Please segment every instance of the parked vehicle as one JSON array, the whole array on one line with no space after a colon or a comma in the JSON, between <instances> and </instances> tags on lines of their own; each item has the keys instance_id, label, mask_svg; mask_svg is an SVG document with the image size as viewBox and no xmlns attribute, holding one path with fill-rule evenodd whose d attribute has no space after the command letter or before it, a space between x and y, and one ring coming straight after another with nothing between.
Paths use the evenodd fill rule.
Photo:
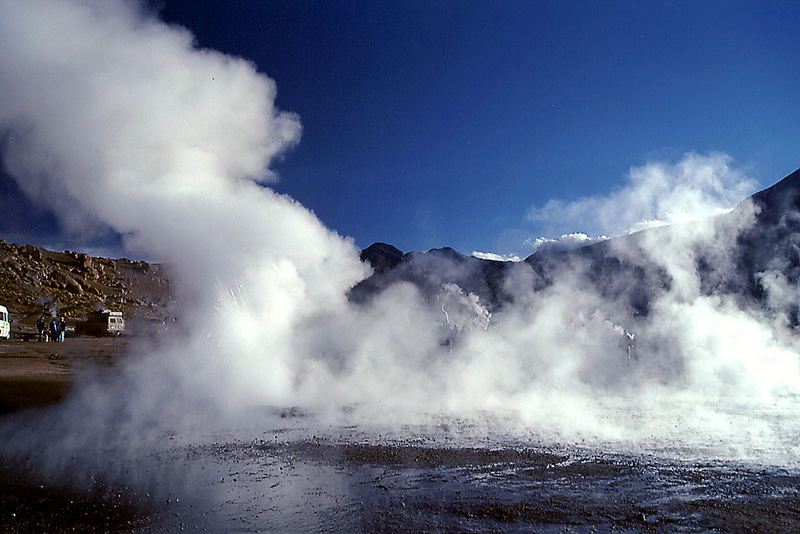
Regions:
<instances>
[{"instance_id":1,"label":"parked vehicle","mask_svg":"<svg viewBox=\"0 0 800 534\"><path fill-rule=\"evenodd\" d=\"M97 336L117 336L125 333L125 322L121 311L100 310L89 314L86 322L76 326L76 333L81 334Z\"/></svg>"},{"instance_id":2,"label":"parked vehicle","mask_svg":"<svg viewBox=\"0 0 800 534\"><path fill-rule=\"evenodd\" d=\"M4 306L0 306L0 338L10 339L10 320L7 308Z\"/></svg>"}]
</instances>

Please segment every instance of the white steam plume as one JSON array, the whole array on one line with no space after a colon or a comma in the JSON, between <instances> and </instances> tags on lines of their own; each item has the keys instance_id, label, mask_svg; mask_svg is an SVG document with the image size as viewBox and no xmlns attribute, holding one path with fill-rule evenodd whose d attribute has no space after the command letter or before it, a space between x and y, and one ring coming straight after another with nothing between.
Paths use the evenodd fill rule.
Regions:
<instances>
[{"instance_id":1,"label":"white steam plume","mask_svg":"<svg viewBox=\"0 0 800 534\"><path fill-rule=\"evenodd\" d=\"M2 2L0 34L0 124L12 130L4 161L26 194L51 205L69 228L76 231L101 223L123 234L126 247L173 265L186 324L214 324L219 307L217 291L238 291L239 305L253 312L241 321L264 333L259 342L247 341L263 351L245 376L269 374L268 396L283 393L287 381L275 378L287 372L289 335L293 321L316 310L343 305L345 290L366 274L353 244L328 230L304 207L257 184L272 179L267 166L276 155L299 139L300 125L297 117L274 109L275 84L246 61L193 47L191 34L147 17L130 2L9 1Z\"/></svg>"},{"instance_id":2,"label":"white steam plume","mask_svg":"<svg viewBox=\"0 0 800 534\"><path fill-rule=\"evenodd\" d=\"M607 195L584 197L574 201L550 200L544 206L531 208L528 213L528 220L541 225L547 233L556 232L563 233L580 229L590 235L604 235L615 236L648 228L706 218L725 213L756 189L757 183L732 166L732 159L724 153L715 153L705 156L689 152L676 164L653 162L630 169L627 182L622 188Z\"/></svg>"},{"instance_id":3,"label":"white steam plume","mask_svg":"<svg viewBox=\"0 0 800 534\"><path fill-rule=\"evenodd\" d=\"M574 233L564 234L556 238L539 237L534 239L530 239L526 240L526 244L532 247L534 252L545 250L569 250L585 246L609 239L605 235L595 238L581 232L572 232Z\"/></svg>"},{"instance_id":4,"label":"white steam plume","mask_svg":"<svg viewBox=\"0 0 800 534\"><path fill-rule=\"evenodd\" d=\"M518 262L523 259L518 256L513 254L501 254L490 252L473 251L471 255L476 258L495 261L505 261Z\"/></svg>"}]
</instances>

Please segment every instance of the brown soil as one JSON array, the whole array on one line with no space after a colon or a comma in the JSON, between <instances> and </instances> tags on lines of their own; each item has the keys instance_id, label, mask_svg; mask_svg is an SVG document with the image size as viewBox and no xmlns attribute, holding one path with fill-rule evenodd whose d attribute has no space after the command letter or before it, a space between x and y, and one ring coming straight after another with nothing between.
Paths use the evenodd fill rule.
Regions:
<instances>
[{"instance_id":1,"label":"brown soil","mask_svg":"<svg viewBox=\"0 0 800 534\"><path fill-rule=\"evenodd\" d=\"M101 338L77 337L58 343L7 341L0 341L0 414L10 413L18 410L43 406L59 402L69 391L77 371L88 366L102 367L111 365L119 357L125 357L130 338Z\"/></svg>"},{"instance_id":2,"label":"brown soil","mask_svg":"<svg viewBox=\"0 0 800 534\"><path fill-rule=\"evenodd\" d=\"M89 491L72 489L70 484L51 481L27 470L5 458L0 458L0 533L47 532L139 532L151 522L151 515L123 491L112 491L99 483ZM109 368L126 356L132 338L105 338L75 337L60 343L8 341L0 341L0 414L43 407L61 401L67 394L80 371L89 367L98 370Z\"/></svg>"}]
</instances>

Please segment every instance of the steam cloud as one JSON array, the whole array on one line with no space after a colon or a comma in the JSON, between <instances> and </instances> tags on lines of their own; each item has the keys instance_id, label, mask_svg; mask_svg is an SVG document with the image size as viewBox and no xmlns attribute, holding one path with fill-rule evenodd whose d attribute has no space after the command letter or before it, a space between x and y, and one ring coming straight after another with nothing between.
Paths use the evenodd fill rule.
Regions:
<instances>
[{"instance_id":1,"label":"steam cloud","mask_svg":"<svg viewBox=\"0 0 800 534\"><path fill-rule=\"evenodd\" d=\"M576 228L595 236L615 236L648 228L706 218L725 213L737 203L755 191L757 183L732 166L732 159L725 154L716 153L706 156L688 152L681 161L673 165L662 162L652 162L631 169L628 175L628 183L618 190L603 196L586 197L570 202L550 200L544 206L531 208L528 213L528 220L543 225L547 232L560 228L561 233L574 232Z\"/></svg>"},{"instance_id":2,"label":"steam cloud","mask_svg":"<svg viewBox=\"0 0 800 534\"><path fill-rule=\"evenodd\" d=\"M518 262L522 260L519 256L511 254L506 255L489 252L473 251L472 256L477 258L482 259L497 261L509 261Z\"/></svg>"},{"instance_id":3,"label":"steam cloud","mask_svg":"<svg viewBox=\"0 0 800 534\"><path fill-rule=\"evenodd\" d=\"M538 237L540 238L526 240L526 244L530 245L534 251L551 250L568 250L578 248L609 239L605 235L595 238L581 232L572 232L574 233L564 234L556 238Z\"/></svg>"},{"instance_id":4,"label":"steam cloud","mask_svg":"<svg viewBox=\"0 0 800 534\"><path fill-rule=\"evenodd\" d=\"M699 244L717 253L721 269L735 233L753 222L752 211L727 221L724 233L712 225L695 225L676 232L646 234L635 254L645 254L677 282L657 298L647 319L636 315L625 303L606 300L568 269L544 291L532 292L536 275L526 264L516 264L505 283L515 302L491 314L486 304L457 286L445 285L432 299L410 284L396 283L363 307L347 302L347 290L370 273L352 242L327 229L303 206L268 189L270 161L300 139L299 118L274 108L275 84L246 61L195 48L189 32L160 23L130 3L119 1L1 0L0 15L0 126L8 132L4 162L25 193L53 207L71 231L84 232L100 223L123 234L126 248L172 264L186 335L136 358L113 384L87 383L60 411L30 433L15 430L20 451L68 450L61 460L93 450L92 443L136 443L191 426L217 427L227 414L260 405L299 406L336 416L344 405L373 420L412 422L428 414L507 419L509 432L531 432L548 439L590 438L639 445L649 440L714 448L714 453L795 464L798 452L783 441L785 419L754 420L747 417L800 387L796 341L775 316L744 311L733 299L702 294L691 251ZM579 227L592 213L599 225L585 230L612 236L655 221L673 222L731 207L754 188L725 155L690 155L677 164L655 163L631 171L631 185L607 197L550 203L531 212L531 219L552 220L556 213ZM776 273L764 273L765 289L797 292ZM629 333L637 339L638 360L629 356ZM739 433L743 419L749 433Z\"/></svg>"}]
</instances>

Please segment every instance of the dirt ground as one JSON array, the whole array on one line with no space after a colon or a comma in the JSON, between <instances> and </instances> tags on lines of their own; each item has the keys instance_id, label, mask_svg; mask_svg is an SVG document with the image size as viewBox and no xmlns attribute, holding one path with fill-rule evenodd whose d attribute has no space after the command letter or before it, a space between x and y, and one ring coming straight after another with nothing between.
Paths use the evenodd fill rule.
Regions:
<instances>
[{"instance_id":1,"label":"dirt ground","mask_svg":"<svg viewBox=\"0 0 800 534\"><path fill-rule=\"evenodd\" d=\"M19 469L5 458L0 457L0 533L49 532L134 532L150 522L148 512L99 486L91 494L79 492ZM58 343L11 341L0 341L0 416L23 410L41 408L61 401L69 392L74 379L81 370L88 367L99 369L110 368L128 354L131 338L108 338L74 337Z\"/></svg>"},{"instance_id":2,"label":"dirt ground","mask_svg":"<svg viewBox=\"0 0 800 534\"><path fill-rule=\"evenodd\" d=\"M91 366L105 367L113 365L114 361L126 355L131 338L115 338L75 337L60 343L52 343L32 341L0 341L0 414L10 413L23 409L39 407L59 402L69 392L74 376L82 367Z\"/></svg>"}]
</instances>

